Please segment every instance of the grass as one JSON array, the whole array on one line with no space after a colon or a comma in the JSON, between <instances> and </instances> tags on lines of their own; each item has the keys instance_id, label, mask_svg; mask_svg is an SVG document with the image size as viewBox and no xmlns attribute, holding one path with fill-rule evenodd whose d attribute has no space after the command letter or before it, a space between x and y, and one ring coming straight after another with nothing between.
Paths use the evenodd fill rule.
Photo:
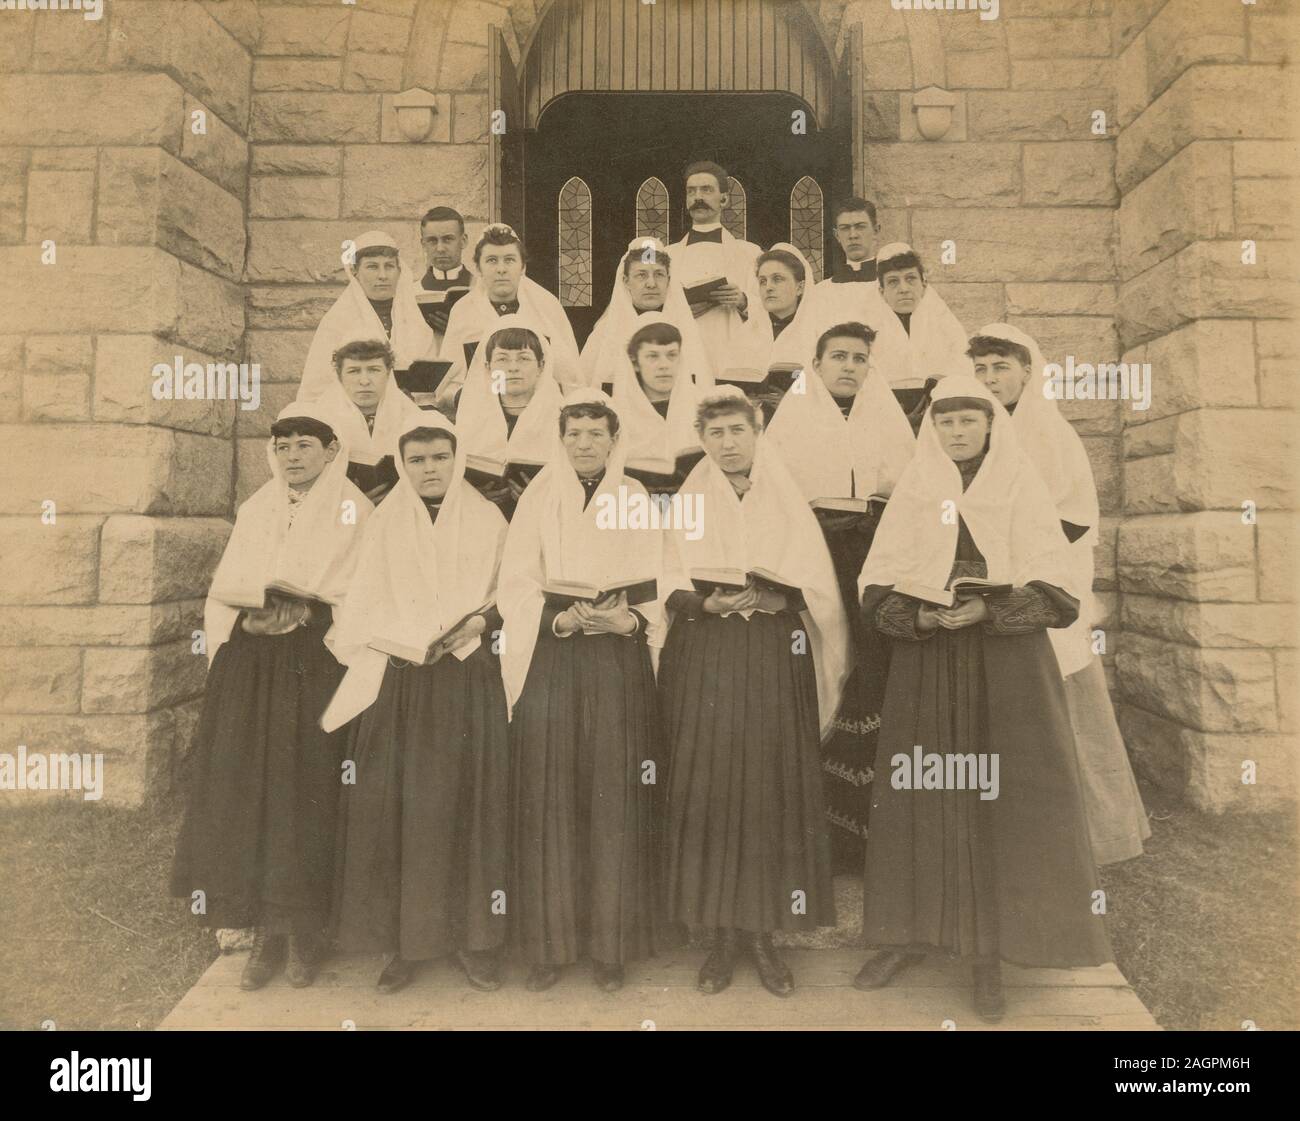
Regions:
<instances>
[{"instance_id":1,"label":"grass","mask_svg":"<svg viewBox=\"0 0 1300 1121\"><path fill-rule=\"evenodd\" d=\"M154 1028L217 956L216 938L193 923L185 901L168 898L165 888L180 814L174 805L146 814L69 801L48 803L0 814L0 850L7 854L8 873L0 879L0 1028L36 1028L49 1018L59 1028ZM1240 1030L1244 1019L1270 1030L1297 1028L1297 832L1294 812L1215 816L1162 803L1157 793L1143 790L1154 828L1144 857L1102 870L1112 938L1120 968L1160 1024L1166 1028ZM860 936L860 882L836 877L842 926L799 944L854 945Z\"/></svg>"}]
</instances>

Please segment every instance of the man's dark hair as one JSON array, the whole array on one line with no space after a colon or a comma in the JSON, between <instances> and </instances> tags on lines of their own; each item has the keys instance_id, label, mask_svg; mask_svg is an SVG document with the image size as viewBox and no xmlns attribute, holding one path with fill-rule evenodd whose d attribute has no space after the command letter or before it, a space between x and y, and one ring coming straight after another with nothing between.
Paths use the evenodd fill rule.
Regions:
<instances>
[{"instance_id":1,"label":"man's dark hair","mask_svg":"<svg viewBox=\"0 0 1300 1121\"><path fill-rule=\"evenodd\" d=\"M656 322L641 327L630 338L627 347L628 356L635 363L638 357L639 348L645 344L661 345L680 344L682 340L680 331L670 323Z\"/></svg>"},{"instance_id":2,"label":"man's dark hair","mask_svg":"<svg viewBox=\"0 0 1300 1121\"><path fill-rule=\"evenodd\" d=\"M608 405L598 401L589 402L583 401L561 407L559 415L559 430L562 437L566 434L567 421L572 418L600 419L605 417L611 437L616 436L619 430L619 417Z\"/></svg>"},{"instance_id":3,"label":"man's dark hair","mask_svg":"<svg viewBox=\"0 0 1300 1121\"><path fill-rule=\"evenodd\" d=\"M791 272L797 282L802 282L806 280L806 271L801 261L793 254L785 250L773 249L764 252L756 259L755 268L756 274L763 264L775 261L785 265Z\"/></svg>"},{"instance_id":4,"label":"man's dark hair","mask_svg":"<svg viewBox=\"0 0 1300 1121\"><path fill-rule=\"evenodd\" d=\"M323 447L327 447L338 438L330 425L313 417L301 416L293 416L277 420L271 425L271 435L275 439L297 436L315 437L320 440Z\"/></svg>"},{"instance_id":5,"label":"man's dark hair","mask_svg":"<svg viewBox=\"0 0 1300 1121\"><path fill-rule=\"evenodd\" d=\"M420 223L421 229L426 223L437 222L454 221L458 223L460 233L465 234L465 224L463 216L454 208L446 206L438 206L430 209L422 216Z\"/></svg>"},{"instance_id":6,"label":"man's dark hair","mask_svg":"<svg viewBox=\"0 0 1300 1121\"><path fill-rule=\"evenodd\" d=\"M525 248L517 233L509 227L500 225L486 227L476 244L473 258L476 265L479 263L482 250L486 245L501 246L514 245L518 247L522 264L526 266L527 256Z\"/></svg>"},{"instance_id":7,"label":"man's dark hair","mask_svg":"<svg viewBox=\"0 0 1300 1121\"><path fill-rule=\"evenodd\" d=\"M692 175L701 174L708 174L713 176L721 193L729 193L731 189L731 180L726 170L718 164L711 161L694 161L687 166L683 173L683 183L687 182Z\"/></svg>"},{"instance_id":8,"label":"man's dark hair","mask_svg":"<svg viewBox=\"0 0 1300 1121\"><path fill-rule=\"evenodd\" d=\"M457 441L454 434L442 428L434 426L422 426L410 430L399 437L399 458L403 459L407 445L411 443L425 443L440 440L449 442L454 453L457 446Z\"/></svg>"},{"instance_id":9,"label":"man's dark hair","mask_svg":"<svg viewBox=\"0 0 1300 1121\"><path fill-rule=\"evenodd\" d=\"M991 419L995 413L991 402L983 398L957 396L932 401L930 408L932 416L966 410L976 410L982 412Z\"/></svg>"},{"instance_id":10,"label":"man's dark hair","mask_svg":"<svg viewBox=\"0 0 1300 1121\"><path fill-rule=\"evenodd\" d=\"M967 354L971 359L991 355L1013 358L1027 368L1032 368L1032 358L1027 348L1010 340L997 337L976 335L970 338Z\"/></svg>"},{"instance_id":11,"label":"man's dark hair","mask_svg":"<svg viewBox=\"0 0 1300 1121\"><path fill-rule=\"evenodd\" d=\"M540 365L544 360L542 344L537 334L528 328L515 327L501 329L490 335L485 345L484 358L490 365L493 352L498 348L513 350L529 349L534 353Z\"/></svg>"},{"instance_id":12,"label":"man's dark hair","mask_svg":"<svg viewBox=\"0 0 1300 1121\"><path fill-rule=\"evenodd\" d=\"M850 213L866 212L874 229L877 224L877 213L875 204L868 200L855 196L840 201L835 204L832 211L832 224L836 225L843 214Z\"/></svg>"},{"instance_id":13,"label":"man's dark hair","mask_svg":"<svg viewBox=\"0 0 1300 1121\"><path fill-rule=\"evenodd\" d=\"M698 404L695 425L697 432L702 432L708 422L721 416L732 414L745 416L753 428L757 431L759 427L758 412L753 403L747 398L728 394L720 396L707 397Z\"/></svg>"},{"instance_id":14,"label":"man's dark hair","mask_svg":"<svg viewBox=\"0 0 1300 1121\"><path fill-rule=\"evenodd\" d=\"M913 251L909 250L908 252L897 254L883 261L877 261L877 279L882 289L885 273L893 271L901 271L910 268L917 268L923 283L926 279L923 265L918 255Z\"/></svg>"},{"instance_id":15,"label":"man's dark hair","mask_svg":"<svg viewBox=\"0 0 1300 1121\"><path fill-rule=\"evenodd\" d=\"M851 338L859 340L870 346L874 341L876 333L871 327L859 322L847 322L833 326L823 332L818 339L816 350L816 357L819 361L823 356L830 340L834 338Z\"/></svg>"},{"instance_id":16,"label":"man's dark hair","mask_svg":"<svg viewBox=\"0 0 1300 1121\"><path fill-rule=\"evenodd\" d=\"M341 371L342 363L346 360L366 361L377 358L382 358L387 368L392 371L394 364L394 356L391 347L387 341L378 339L351 340L333 352L333 362L336 373Z\"/></svg>"},{"instance_id":17,"label":"man's dark hair","mask_svg":"<svg viewBox=\"0 0 1300 1121\"><path fill-rule=\"evenodd\" d=\"M622 275L626 279L633 264L642 263L661 265L671 273L671 259L669 254L665 251L657 249L653 251L653 261L644 261L644 249L634 249L628 251L622 262Z\"/></svg>"}]
</instances>

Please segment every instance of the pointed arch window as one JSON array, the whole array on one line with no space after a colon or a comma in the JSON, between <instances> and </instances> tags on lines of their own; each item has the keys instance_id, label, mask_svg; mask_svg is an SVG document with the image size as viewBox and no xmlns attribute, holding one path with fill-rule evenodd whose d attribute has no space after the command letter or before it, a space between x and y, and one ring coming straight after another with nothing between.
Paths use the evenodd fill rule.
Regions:
<instances>
[{"instance_id":1,"label":"pointed arch window","mask_svg":"<svg viewBox=\"0 0 1300 1121\"><path fill-rule=\"evenodd\" d=\"M666 245L669 240L669 193L662 181L656 177L650 177L641 184L636 197L636 238L657 238Z\"/></svg>"},{"instance_id":2,"label":"pointed arch window","mask_svg":"<svg viewBox=\"0 0 1300 1121\"><path fill-rule=\"evenodd\" d=\"M741 182L733 176L730 181L729 201L721 216L722 225L735 238L745 240L747 227L747 198L745 190Z\"/></svg>"},{"instance_id":3,"label":"pointed arch window","mask_svg":"<svg viewBox=\"0 0 1300 1121\"><path fill-rule=\"evenodd\" d=\"M814 274L813 280L820 280L824 275L824 234L823 193L817 181L806 175L795 184L790 197L790 242L801 251L811 264Z\"/></svg>"},{"instance_id":4,"label":"pointed arch window","mask_svg":"<svg viewBox=\"0 0 1300 1121\"><path fill-rule=\"evenodd\" d=\"M558 261L559 297L562 305L570 307L588 307L592 306L593 270L592 237L592 198L590 189L581 178L572 177L560 189L558 202L559 232Z\"/></svg>"}]
</instances>

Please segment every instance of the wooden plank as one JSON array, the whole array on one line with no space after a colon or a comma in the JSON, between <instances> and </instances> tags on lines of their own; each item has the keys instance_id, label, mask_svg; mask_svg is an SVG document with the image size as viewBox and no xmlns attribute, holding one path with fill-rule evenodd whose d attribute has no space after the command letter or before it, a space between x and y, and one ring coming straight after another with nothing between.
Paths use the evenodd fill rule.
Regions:
<instances>
[{"instance_id":1,"label":"wooden plank","mask_svg":"<svg viewBox=\"0 0 1300 1121\"><path fill-rule=\"evenodd\" d=\"M666 81L667 63L667 28L668 10L672 5L657 3L651 6L652 17L651 36L652 41L651 60L651 88L658 92L669 88Z\"/></svg>"},{"instance_id":2,"label":"wooden plank","mask_svg":"<svg viewBox=\"0 0 1300 1121\"><path fill-rule=\"evenodd\" d=\"M679 73L679 8L677 4L655 5L663 9L664 21L664 80L662 88L667 91L675 91L680 88Z\"/></svg>"},{"instance_id":3,"label":"wooden plank","mask_svg":"<svg viewBox=\"0 0 1300 1121\"><path fill-rule=\"evenodd\" d=\"M594 38L596 46L595 55L595 89L600 90L610 90L610 31L611 19L609 3L605 0L599 0L595 7L596 21Z\"/></svg>"},{"instance_id":4,"label":"wooden plank","mask_svg":"<svg viewBox=\"0 0 1300 1121\"><path fill-rule=\"evenodd\" d=\"M783 11L777 11L773 29L774 57L773 83L777 89L790 90L790 69L789 65L790 33L786 15Z\"/></svg>"},{"instance_id":5,"label":"wooden plank","mask_svg":"<svg viewBox=\"0 0 1300 1121\"><path fill-rule=\"evenodd\" d=\"M539 60L539 101L538 116L542 108L547 105L555 93L555 71L554 56L555 22L548 19L542 29Z\"/></svg>"},{"instance_id":6,"label":"wooden plank","mask_svg":"<svg viewBox=\"0 0 1300 1121\"><path fill-rule=\"evenodd\" d=\"M623 0L607 0L610 12L609 47L609 90L624 90L622 69L623 65Z\"/></svg>"},{"instance_id":7,"label":"wooden plank","mask_svg":"<svg viewBox=\"0 0 1300 1121\"><path fill-rule=\"evenodd\" d=\"M750 0L732 0L734 13L733 43L732 47L733 67L733 90L748 90L748 25Z\"/></svg>"},{"instance_id":8,"label":"wooden plank","mask_svg":"<svg viewBox=\"0 0 1300 1121\"><path fill-rule=\"evenodd\" d=\"M767 0L748 0L749 7L747 52L748 80L745 88L753 91L762 90L762 29L764 9Z\"/></svg>"},{"instance_id":9,"label":"wooden plank","mask_svg":"<svg viewBox=\"0 0 1300 1121\"><path fill-rule=\"evenodd\" d=\"M720 0L719 65L719 80L721 89L730 90L735 88L734 67L734 42L736 27L735 0Z\"/></svg>"},{"instance_id":10,"label":"wooden plank","mask_svg":"<svg viewBox=\"0 0 1300 1121\"><path fill-rule=\"evenodd\" d=\"M721 37L723 32L721 0L706 0L707 35L706 40L707 49L706 58L706 88L712 91L722 89L720 76L721 60Z\"/></svg>"},{"instance_id":11,"label":"wooden plank","mask_svg":"<svg viewBox=\"0 0 1300 1121\"><path fill-rule=\"evenodd\" d=\"M635 88L644 91L652 90L651 56L652 38L651 33L653 12L651 6L637 3L636 14L637 67Z\"/></svg>"},{"instance_id":12,"label":"wooden plank","mask_svg":"<svg viewBox=\"0 0 1300 1121\"><path fill-rule=\"evenodd\" d=\"M593 90L597 88L596 81L597 68L596 61L596 49L597 39L596 18L597 0L582 0L582 60L580 89Z\"/></svg>"},{"instance_id":13,"label":"wooden plank","mask_svg":"<svg viewBox=\"0 0 1300 1121\"><path fill-rule=\"evenodd\" d=\"M581 0L564 0L568 15L568 31L566 51L567 74L564 89L569 90L582 89L582 63L583 59L582 28L583 14Z\"/></svg>"},{"instance_id":14,"label":"wooden plank","mask_svg":"<svg viewBox=\"0 0 1300 1121\"><path fill-rule=\"evenodd\" d=\"M771 0L763 0L761 11L762 24L760 40L761 44L761 90L771 90L775 88L775 57L776 19L775 6Z\"/></svg>"},{"instance_id":15,"label":"wooden plank","mask_svg":"<svg viewBox=\"0 0 1300 1121\"><path fill-rule=\"evenodd\" d=\"M621 88L625 90L635 90L637 73L637 20L639 0L623 0L623 59Z\"/></svg>"},{"instance_id":16,"label":"wooden plank","mask_svg":"<svg viewBox=\"0 0 1300 1121\"><path fill-rule=\"evenodd\" d=\"M707 31L707 8L708 0L691 0L692 18L692 40L693 44L691 89L699 91L707 89L707 56L708 52Z\"/></svg>"}]
</instances>

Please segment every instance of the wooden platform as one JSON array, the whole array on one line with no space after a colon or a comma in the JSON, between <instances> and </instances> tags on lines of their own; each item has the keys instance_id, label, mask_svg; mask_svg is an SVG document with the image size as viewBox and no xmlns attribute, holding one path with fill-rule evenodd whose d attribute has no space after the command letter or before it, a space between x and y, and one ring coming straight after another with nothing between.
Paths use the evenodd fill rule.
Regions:
<instances>
[{"instance_id":1,"label":"wooden platform","mask_svg":"<svg viewBox=\"0 0 1300 1121\"><path fill-rule=\"evenodd\" d=\"M787 999L774 998L761 987L751 963L742 963L729 990L711 997L696 992L696 974L704 955L696 949L671 953L629 968L625 988L614 995L595 990L587 966L572 966L552 990L538 995L523 989L523 968L512 965L501 990L486 994L471 990L452 960L426 964L410 987L386 997L374 989L384 959L377 955L331 959L310 988L295 990L279 975L264 990L244 994L237 985L247 955L238 953L220 956L160 1026L165 1030L208 1029L342 1029L350 1022L356 1029L629 1030L779 1029L942 1030L950 1020L957 1030L1160 1030L1115 965L1071 971L1004 969L1008 1013L1001 1025L984 1025L971 1008L968 976L956 965L928 962L904 973L895 986L869 993L857 992L850 983L865 958L864 950L789 950L784 955L795 975L797 990Z\"/></svg>"}]
</instances>

